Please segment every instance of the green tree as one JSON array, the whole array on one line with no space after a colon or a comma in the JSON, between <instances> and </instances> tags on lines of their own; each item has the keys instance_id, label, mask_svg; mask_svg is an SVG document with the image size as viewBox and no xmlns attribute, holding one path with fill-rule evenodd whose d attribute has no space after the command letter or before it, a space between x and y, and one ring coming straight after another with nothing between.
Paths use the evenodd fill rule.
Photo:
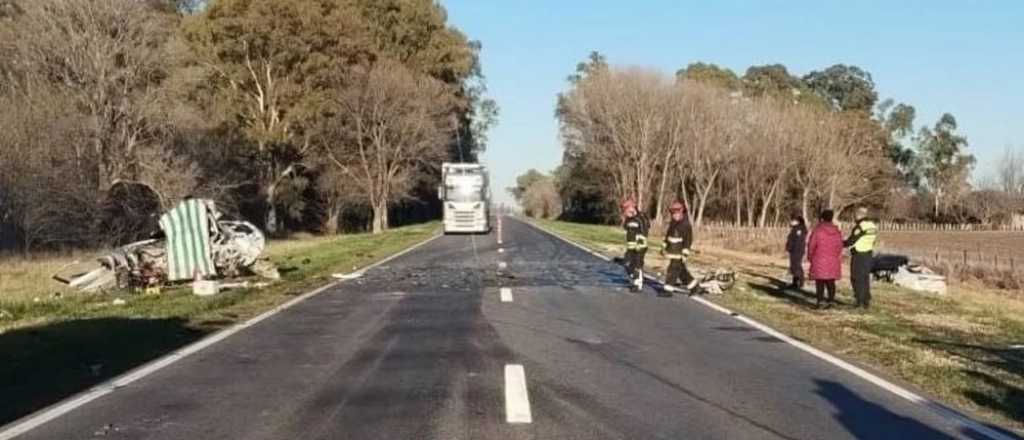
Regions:
<instances>
[{"instance_id":1,"label":"green tree","mask_svg":"<svg viewBox=\"0 0 1024 440\"><path fill-rule=\"evenodd\" d=\"M913 133L916 110L913 106L902 103L896 104L889 98L878 105L875 120L880 124L887 136L886 153L889 158L896 167L902 181L913 188L919 188L921 181L916 152L913 147L906 145L908 139Z\"/></svg>"},{"instance_id":2,"label":"green tree","mask_svg":"<svg viewBox=\"0 0 1024 440\"><path fill-rule=\"evenodd\" d=\"M813 71L802 78L803 82L810 89L826 100L833 109L843 111L858 111L868 113L873 109L878 99L874 83L869 73L856 66L840 64L836 64L821 71Z\"/></svg>"},{"instance_id":3,"label":"green tree","mask_svg":"<svg viewBox=\"0 0 1024 440\"><path fill-rule=\"evenodd\" d=\"M922 171L934 200L933 216L937 219L943 214L946 208L969 190L968 179L976 159L963 151L969 146L966 137L956 133L957 123L952 114L944 113L932 128L922 128L918 136L918 151L921 161Z\"/></svg>"},{"instance_id":4,"label":"green tree","mask_svg":"<svg viewBox=\"0 0 1024 440\"><path fill-rule=\"evenodd\" d=\"M609 65L606 56L597 51L592 51L588 56L586 61L580 62L577 65L574 73L568 76L567 80L571 83L575 84L589 76L595 74L609 71Z\"/></svg>"},{"instance_id":5,"label":"green tree","mask_svg":"<svg viewBox=\"0 0 1024 440\"><path fill-rule=\"evenodd\" d=\"M328 93L328 85L337 81L352 65L372 57L372 44L366 24L361 20L357 5L347 0L217 0L197 16L187 18L183 31L184 40L193 53L196 71L193 96L207 105L213 115L224 115L219 121L226 129L240 131L253 147L247 154L257 170L256 179L266 212L264 225L273 234L279 227L277 191L279 187L298 176L303 158L309 148L308 130L315 123Z\"/></svg>"},{"instance_id":6,"label":"green tree","mask_svg":"<svg viewBox=\"0 0 1024 440\"><path fill-rule=\"evenodd\" d=\"M540 172L535 169L531 169L516 178L516 186L507 188L507 191L514 197L517 202L521 202L522 198L530 186L534 183L545 178L545 174Z\"/></svg>"},{"instance_id":7,"label":"green tree","mask_svg":"<svg viewBox=\"0 0 1024 440\"><path fill-rule=\"evenodd\" d=\"M741 87L742 83L739 77L730 69L721 67L712 63L697 62L689 64L687 67L676 72L677 80L689 80L696 81L723 88L730 90L737 90Z\"/></svg>"},{"instance_id":8,"label":"green tree","mask_svg":"<svg viewBox=\"0 0 1024 440\"><path fill-rule=\"evenodd\" d=\"M742 78L742 83L744 95L754 98L760 98L769 97L795 103L802 103L812 105L826 105L823 99L811 90L801 79L790 74L785 66L780 64L769 64L771 65L750 66Z\"/></svg>"}]
</instances>

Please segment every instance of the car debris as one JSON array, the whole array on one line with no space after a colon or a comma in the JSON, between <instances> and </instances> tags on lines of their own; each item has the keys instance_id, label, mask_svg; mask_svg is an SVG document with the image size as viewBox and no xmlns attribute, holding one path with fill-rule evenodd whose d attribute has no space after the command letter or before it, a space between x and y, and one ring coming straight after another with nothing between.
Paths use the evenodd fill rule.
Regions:
<instances>
[{"instance_id":1,"label":"car debris","mask_svg":"<svg viewBox=\"0 0 1024 440\"><path fill-rule=\"evenodd\" d=\"M880 254L874 258L872 272L876 280L884 281L919 292L933 293L943 295L947 292L947 284L944 276L936 274L928 268L919 264L912 264L907 256Z\"/></svg>"},{"instance_id":2,"label":"car debris","mask_svg":"<svg viewBox=\"0 0 1024 440\"><path fill-rule=\"evenodd\" d=\"M144 289L148 292L159 292L154 287L170 283L196 279L227 278L255 275L272 280L280 280L280 274L274 265L261 256L265 248L265 238L258 228L248 222L225 219L212 200L202 199L187 199L160 217L160 232L159 237L128 244L98 258L96 262L83 267L80 261L61 269L53 278L79 291L90 292L115 288Z\"/></svg>"},{"instance_id":3,"label":"car debris","mask_svg":"<svg viewBox=\"0 0 1024 440\"><path fill-rule=\"evenodd\" d=\"M701 292L714 295L723 294L734 286L736 281L736 275L734 271L720 268L708 272L703 275L698 277L698 285Z\"/></svg>"}]
</instances>

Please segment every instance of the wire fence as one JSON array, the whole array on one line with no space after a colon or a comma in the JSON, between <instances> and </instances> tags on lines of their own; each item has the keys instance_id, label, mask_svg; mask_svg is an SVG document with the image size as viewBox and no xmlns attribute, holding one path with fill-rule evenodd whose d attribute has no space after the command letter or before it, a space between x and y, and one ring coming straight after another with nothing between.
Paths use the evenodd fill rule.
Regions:
<instances>
[{"instance_id":1,"label":"wire fence","mask_svg":"<svg viewBox=\"0 0 1024 440\"><path fill-rule=\"evenodd\" d=\"M1024 231L1012 230L944 229L939 228L899 229L883 224L881 228L878 253L901 255L907 256L912 263L922 265L957 280L980 280L999 288L1018 289L1024 280L1024 246L1013 245L1017 241L1024 241ZM709 246L768 255L784 255L786 239L789 232L789 226L775 226L762 228L738 226L727 223L706 223L697 229L697 246ZM991 234L991 232L1009 232L1006 234ZM846 225L845 231L853 225Z\"/></svg>"}]
</instances>

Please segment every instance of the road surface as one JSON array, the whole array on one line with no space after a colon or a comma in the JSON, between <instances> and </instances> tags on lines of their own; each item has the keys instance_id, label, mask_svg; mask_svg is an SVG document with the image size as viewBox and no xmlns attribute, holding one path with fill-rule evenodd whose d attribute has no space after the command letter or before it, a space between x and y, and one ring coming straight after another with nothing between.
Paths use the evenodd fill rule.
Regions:
<instances>
[{"instance_id":1,"label":"road surface","mask_svg":"<svg viewBox=\"0 0 1024 440\"><path fill-rule=\"evenodd\" d=\"M638 295L626 293L623 270L514 219L506 218L500 246L496 232L486 236L444 236L367 273L362 278L332 288L197 353L36 428L21 437L27 439L761 439L924 439L985 438L721 313L684 298L662 299L649 290Z\"/></svg>"}]
</instances>

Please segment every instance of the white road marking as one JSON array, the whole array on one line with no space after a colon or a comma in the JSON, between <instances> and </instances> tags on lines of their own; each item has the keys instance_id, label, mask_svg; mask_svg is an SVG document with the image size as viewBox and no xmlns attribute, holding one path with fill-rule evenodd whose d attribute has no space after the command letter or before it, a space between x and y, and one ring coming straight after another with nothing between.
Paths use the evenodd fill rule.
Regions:
<instances>
[{"instance_id":1,"label":"white road marking","mask_svg":"<svg viewBox=\"0 0 1024 440\"><path fill-rule=\"evenodd\" d=\"M10 440L110 393L139 380L172 364L204 349L318 294L344 283L345 280L338 280L304 294L246 321L229 327L142 366L78 394L0 428L0 440ZM382 265L431 242L443 235L438 234L431 238L365 267L360 272Z\"/></svg>"},{"instance_id":2,"label":"white road marking","mask_svg":"<svg viewBox=\"0 0 1024 440\"><path fill-rule=\"evenodd\" d=\"M498 251L498 253L504 253L504 248L499 248Z\"/></svg>"},{"instance_id":3,"label":"white road marking","mask_svg":"<svg viewBox=\"0 0 1024 440\"><path fill-rule=\"evenodd\" d=\"M512 293L510 288L501 288L500 291L500 297L502 302L513 302L513 298Z\"/></svg>"},{"instance_id":4,"label":"white road marking","mask_svg":"<svg viewBox=\"0 0 1024 440\"><path fill-rule=\"evenodd\" d=\"M697 296L689 298L712 309L729 315L822 360L838 367L913 403L924 407L964 428L968 429L983 435L993 440L1013 440L1014 438L978 422L961 413L942 404L912 392L845 361L785 335L766 325ZM538 225L528 222L522 222L531 226L601 259L610 262L611 258L596 252L580 244L565 238ZM648 277L656 282L656 278Z\"/></svg>"},{"instance_id":5,"label":"white road marking","mask_svg":"<svg viewBox=\"0 0 1024 440\"><path fill-rule=\"evenodd\" d=\"M499 269L506 269L507 267L507 263L505 262L499 262L498 265Z\"/></svg>"},{"instance_id":6,"label":"white road marking","mask_svg":"<svg viewBox=\"0 0 1024 440\"><path fill-rule=\"evenodd\" d=\"M513 364L505 365L505 389L506 417L508 423L532 423L532 415L529 401L524 369L522 365Z\"/></svg>"}]
</instances>

